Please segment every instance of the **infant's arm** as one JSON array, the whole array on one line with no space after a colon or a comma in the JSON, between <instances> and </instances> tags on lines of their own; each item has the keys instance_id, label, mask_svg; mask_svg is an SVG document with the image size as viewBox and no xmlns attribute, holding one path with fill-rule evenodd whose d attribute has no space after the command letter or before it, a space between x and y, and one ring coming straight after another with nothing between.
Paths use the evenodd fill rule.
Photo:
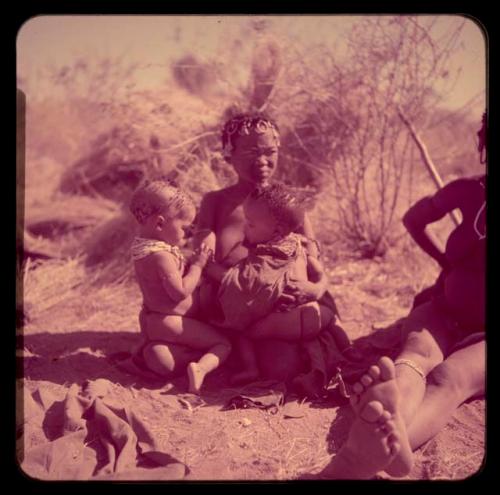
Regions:
<instances>
[{"instance_id":1,"label":"infant's arm","mask_svg":"<svg viewBox=\"0 0 500 495\"><path fill-rule=\"evenodd\" d=\"M326 277L323 267L320 261L315 257L308 254L307 257L307 270L308 280L312 281L312 282L316 283Z\"/></svg>"},{"instance_id":2,"label":"infant's arm","mask_svg":"<svg viewBox=\"0 0 500 495\"><path fill-rule=\"evenodd\" d=\"M177 266L176 258L168 252L159 252L154 254L157 265L158 272L163 286L169 297L175 302L179 302L185 299L193 293L200 279L203 266L201 263L192 263L183 277Z\"/></svg>"},{"instance_id":3,"label":"infant's arm","mask_svg":"<svg viewBox=\"0 0 500 495\"><path fill-rule=\"evenodd\" d=\"M315 236L310 220L307 215L304 215L304 221L302 231L303 235L307 238L307 252L312 256L318 260L320 255L319 251L318 246L316 242Z\"/></svg>"}]
</instances>

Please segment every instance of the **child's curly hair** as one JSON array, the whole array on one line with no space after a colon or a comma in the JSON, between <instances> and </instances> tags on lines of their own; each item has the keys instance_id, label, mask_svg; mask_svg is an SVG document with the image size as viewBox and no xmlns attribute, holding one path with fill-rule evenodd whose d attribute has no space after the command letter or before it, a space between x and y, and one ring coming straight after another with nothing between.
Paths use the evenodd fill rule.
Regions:
<instances>
[{"instance_id":1,"label":"child's curly hair","mask_svg":"<svg viewBox=\"0 0 500 495\"><path fill-rule=\"evenodd\" d=\"M181 211L187 208L196 207L188 194L177 187L167 180L159 179L152 181L147 181L138 188L134 193L130 202L130 210L140 225L143 225L149 217L155 214L163 213L169 216L169 218L173 218Z\"/></svg>"},{"instance_id":2,"label":"child's curly hair","mask_svg":"<svg viewBox=\"0 0 500 495\"><path fill-rule=\"evenodd\" d=\"M282 184L276 183L265 186L259 186L253 190L248 197L248 201L262 201L268 208L271 214L277 222L281 234L286 235L297 230L299 227L303 226L305 214L305 210L295 194L288 188Z\"/></svg>"},{"instance_id":3,"label":"child's curly hair","mask_svg":"<svg viewBox=\"0 0 500 495\"><path fill-rule=\"evenodd\" d=\"M270 129L273 133L276 140L277 146L279 146L279 129L276 122L263 113L258 112L254 113L240 113L227 120L222 131L222 141L223 153L226 158L230 157L235 147L238 136L248 135L253 128L258 133L263 133Z\"/></svg>"}]
</instances>

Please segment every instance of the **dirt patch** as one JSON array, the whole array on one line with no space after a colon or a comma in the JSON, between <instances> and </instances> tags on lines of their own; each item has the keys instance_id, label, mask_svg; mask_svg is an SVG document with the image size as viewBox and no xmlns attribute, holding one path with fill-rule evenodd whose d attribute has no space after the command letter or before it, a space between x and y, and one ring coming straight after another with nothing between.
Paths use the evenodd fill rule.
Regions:
<instances>
[{"instance_id":1,"label":"dirt patch","mask_svg":"<svg viewBox=\"0 0 500 495\"><path fill-rule=\"evenodd\" d=\"M130 350L139 340L137 316L140 305L140 294L136 285L127 283L90 290L79 287L69 287L65 296L54 304L42 308L24 328L18 358L24 372L23 385L28 392L47 390L62 400L72 384L104 378L112 382L109 399L127 402L161 441L168 453L188 466L187 480L282 480L313 477L325 468L345 440L352 417L349 407L334 405L326 401L306 402L301 407L301 418L287 418L280 407L275 415L265 410L254 409L220 410L235 392L228 384L229 370L227 365L208 376L205 386L203 407L188 408L178 400L187 390L187 379L183 376L174 379L167 388L163 382L149 382L119 370L108 357L113 353ZM335 281L331 288L337 299L344 326L353 339L369 334L375 328L404 316L416 291L399 267L390 260L380 261L352 260L340 263L330 270L331 279ZM417 451L415 466L407 479L460 479L470 476L480 468L484 455L485 407L483 400L475 400L460 407L450 422L437 437ZM48 440L42 436L23 437L24 448L29 449ZM431 266L426 277L432 279L434 272ZM23 412L19 409L18 414L21 424ZM406 277L406 285L400 283L402 277Z\"/></svg>"}]
</instances>

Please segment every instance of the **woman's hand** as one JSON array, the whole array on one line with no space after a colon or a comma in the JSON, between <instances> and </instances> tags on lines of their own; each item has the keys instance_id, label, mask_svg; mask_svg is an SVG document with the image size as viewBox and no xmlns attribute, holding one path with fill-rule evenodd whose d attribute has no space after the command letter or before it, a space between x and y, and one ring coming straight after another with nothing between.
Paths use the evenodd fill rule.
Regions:
<instances>
[{"instance_id":1,"label":"woman's hand","mask_svg":"<svg viewBox=\"0 0 500 495\"><path fill-rule=\"evenodd\" d=\"M285 311L294 307L313 301L318 300L323 294L325 290L321 282L314 283L309 281L291 280L284 289L283 293L278 300L278 304L277 309L280 311Z\"/></svg>"}]
</instances>

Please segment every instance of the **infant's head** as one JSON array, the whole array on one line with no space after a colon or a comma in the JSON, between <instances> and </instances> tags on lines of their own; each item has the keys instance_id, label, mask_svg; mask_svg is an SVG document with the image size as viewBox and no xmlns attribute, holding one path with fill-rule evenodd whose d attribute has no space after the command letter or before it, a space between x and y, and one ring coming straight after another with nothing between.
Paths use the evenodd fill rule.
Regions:
<instances>
[{"instance_id":1,"label":"infant's head","mask_svg":"<svg viewBox=\"0 0 500 495\"><path fill-rule=\"evenodd\" d=\"M185 239L185 229L192 224L196 211L195 206L188 194L164 180L155 180L141 185L133 194L130 204L130 210L141 227L141 235L147 235L171 244L180 245Z\"/></svg>"},{"instance_id":2,"label":"infant's head","mask_svg":"<svg viewBox=\"0 0 500 495\"><path fill-rule=\"evenodd\" d=\"M284 186L280 184L273 184L273 185L258 187L248 196L243 205L246 219L245 232L246 240L251 244L264 243L276 239L280 239L291 233L296 231L303 225L305 212L294 195Z\"/></svg>"}]
</instances>

